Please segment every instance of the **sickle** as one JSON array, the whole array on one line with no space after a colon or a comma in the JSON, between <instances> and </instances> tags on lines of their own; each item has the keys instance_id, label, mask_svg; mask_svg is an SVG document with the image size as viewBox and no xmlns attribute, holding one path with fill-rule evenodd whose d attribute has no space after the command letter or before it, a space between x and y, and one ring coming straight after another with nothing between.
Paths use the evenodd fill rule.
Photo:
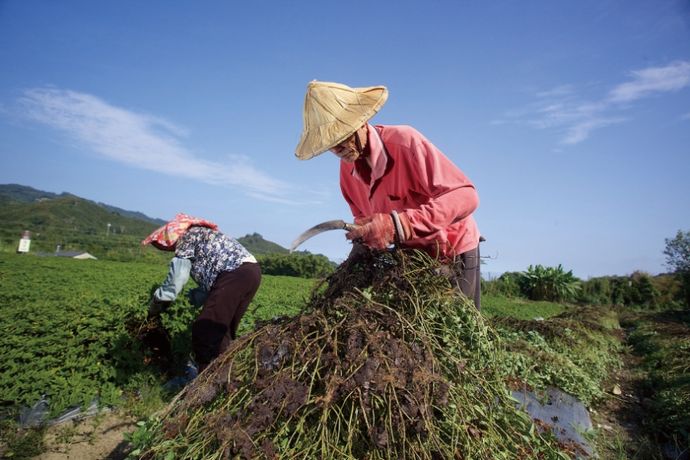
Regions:
<instances>
[{"instance_id":1,"label":"sickle","mask_svg":"<svg viewBox=\"0 0 690 460\"><path fill-rule=\"evenodd\" d=\"M350 231L358 227L357 225L346 222L342 220L330 220L316 225L299 235L293 242L289 251L292 252L305 241L312 237L325 231L336 230L343 230Z\"/></svg>"}]
</instances>

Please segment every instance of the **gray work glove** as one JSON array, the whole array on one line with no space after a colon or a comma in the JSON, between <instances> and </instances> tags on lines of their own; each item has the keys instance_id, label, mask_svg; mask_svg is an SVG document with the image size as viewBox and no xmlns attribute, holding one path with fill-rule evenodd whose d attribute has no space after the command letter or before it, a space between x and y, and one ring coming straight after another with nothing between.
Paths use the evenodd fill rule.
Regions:
<instances>
[{"instance_id":1,"label":"gray work glove","mask_svg":"<svg viewBox=\"0 0 690 460\"><path fill-rule=\"evenodd\" d=\"M350 253L344 263L347 264L354 264L368 255L371 251L359 240L354 240L352 246Z\"/></svg>"},{"instance_id":2,"label":"gray work glove","mask_svg":"<svg viewBox=\"0 0 690 460\"><path fill-rule=\"evenodd\" d=\"M149 303L148 314L148 319L152 319L158 316L170 306L171 302L167 301L162 301L155 298L155 296L151 298Z\"/></svg>"},{"instance_id":3,"label":"gray work glove","mask_svg":"<svg viewBox=\"0 0 690 460\"><path fill-rule=\"evenodd\" d=\"M208 297L208 292L202 288L198 287L189 290L188 295L188 299L190 303L194 306L199 307L203 306L205 302Z\"/></svg>"}]
</instances>

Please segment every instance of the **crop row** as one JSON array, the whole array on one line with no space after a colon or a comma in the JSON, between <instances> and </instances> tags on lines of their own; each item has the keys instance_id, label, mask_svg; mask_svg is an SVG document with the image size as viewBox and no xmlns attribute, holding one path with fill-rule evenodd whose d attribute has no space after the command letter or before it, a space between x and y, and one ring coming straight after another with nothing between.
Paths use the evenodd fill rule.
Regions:
<instances>
[{"instance_id":1,"label":"crop row","mask_svg":"<svg viewBox=\"0 0 690 460\"><path fill-rule=\"evenodd\" d=\"M165 278L167 268L164 264L130 263L103 261L86 261L0 253L0 405L5 411L14 412L21 406L31 406L44 396L49 400L52 414L56 414L71 406L89 404L95 397L103 404L117 404L123 390L142 373L151 372L146 359L146 351L133 333L131 325L143 322L151 289ZM239 331L251 329L255 320L268 320L274 316L297 313L312 289L315 281L298 278L264 276L261 287ZM183 294L162 320L179 355L189 353L189 329L196 312ZM195 287L191 281L187 288Z\"/></svg>"}]
</instances>

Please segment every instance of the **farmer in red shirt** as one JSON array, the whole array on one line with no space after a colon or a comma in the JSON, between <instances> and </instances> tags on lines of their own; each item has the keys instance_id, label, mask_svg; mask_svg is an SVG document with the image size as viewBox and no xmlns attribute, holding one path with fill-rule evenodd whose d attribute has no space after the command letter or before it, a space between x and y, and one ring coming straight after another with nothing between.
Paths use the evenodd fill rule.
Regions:
<instances>
[{"instance_id":1,"label":"farmer in red shirt","mask_svg":"<svg viewBox=\"0 0 690 460\"><path fill-rule=\"evenodd\" d=\"M480 290L479 231L472 215L479 203L477 192L471 181L448 158L420 133L410 126L373 126L367 122L384 104L389 94L384 86L353 88L337 83L312 81L308 84L304 110L304 128L296 152L297 158L305 160L329 150L340 158L340 185L343 196L348 203L359 227L346 235L349 240L360 239L366 245L374 249L382 249L395 242L404 247L423 249L446 264L451 282L480 308Z\"/></svg>"}]
</instances>

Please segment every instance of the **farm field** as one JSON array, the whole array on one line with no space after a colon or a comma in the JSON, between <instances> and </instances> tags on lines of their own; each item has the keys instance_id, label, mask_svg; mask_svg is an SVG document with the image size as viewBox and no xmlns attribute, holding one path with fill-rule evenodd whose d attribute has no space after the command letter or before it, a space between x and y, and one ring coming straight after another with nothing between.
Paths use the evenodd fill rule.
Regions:
<instances>
[{"instance_id":1,"label":"farm field","mask_svg":"<svg viewBox=\"0 0 690 460\"><path fill-rule=\"evenodd\" d=\"M164 278L167 272L166 264L156 264L68 259L0 254L0 333L2 337L0 349L0 405L4 408L15 405L32 406L44 396L49 399L51 415L55 415L74 405L89 405L94 398L107 405L116 404L124 392L153 377L145 365L145 351L134 339L128 326L144 321L151 292ZM255 320L267 320L277 315L296 314L308 295L315 281L298 278L264 276L262 285L239 331L251 329ZM163 319L174 347L180 350L189 349L190 332L189 327L196 310L186 300L185 291ZM187 288L194 287L191 281Z\"/></svg>"},{"instance_id":2,"label":"farm field","mask_svg":"<svg viewBox=\"0 0 690 460\"><path fill-rule=\"evenodd\" d=\"M528 320L536 318L548 318L564 312L568 308L563 304L546 301L531 301L519 299L509 298L493 295L482 295L482 313L488 317L512 317L517 319Z\"/></svg>"},{"instance_id":3,"label":"farm field","mask_svg":"<svg viewBox=\"0 0 690 460\"><path fill-rule=\"evenodd\" d=\"M165 369L156 366L155 358L137 339L134 327L143 321L150 292L165 277L166 264L77 260L0 254L0 408L4 433L0 439L0 452L13 458L32 458L43 450L58 452L79 437L79 429L58 425L57 431L31 430L12 435L20 408L31 407L43 398L49 402L49 419L75 406L87 407L95 401L102 406L113 407L123 420L128 420L126 432L135 431L133 421L143 419L163 407L172 396L161 389L166 380L181 371L190 348L189 326L196 312L182 296L161 319L170 336L173 359ZM601 308L585 308L544 301L537 302L485 295L483 315L496 331L505 347L505 358L499 366L508 380L524 382L534 388L558 387L580 398L607 429L598 430L596 443L604 458L626 458L624 440L639 433L626 431L610 414L598 413L595 408L606 408L614 385L622 386L631 393L635 391L619 381L626 353L617 311ZM264 275L261 287L240 328L241 335L250 332L257 322L297 314L307 301L317 280ZM636 350L644 355L644 349L675 350L677 343L649 344L654 337L648 317L627 315L625 320L637 327ZM668 392L674 388L669 376L656 371L655 380L667 396L658 403L683 408ZM682 350L673 363L682 362L686 345L682 325L674 329ZM684 422L683 413L675 413L668 423L675 430ZM99 443L100 435L92 433L85 444ZM120 439L111 449L123 449L125 442ZM649 375L651 363L637 377ZM646 452L656 452L652 444L645 446Z\"/></svg>"}]
</instances>

